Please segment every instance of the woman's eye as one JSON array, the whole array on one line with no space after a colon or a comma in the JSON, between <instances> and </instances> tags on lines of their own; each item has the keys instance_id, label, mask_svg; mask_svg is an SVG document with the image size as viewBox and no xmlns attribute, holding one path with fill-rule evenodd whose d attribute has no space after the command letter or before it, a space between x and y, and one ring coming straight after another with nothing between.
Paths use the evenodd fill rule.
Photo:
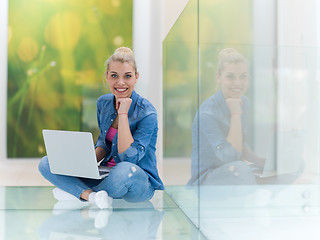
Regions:
<instances>
[{"instance_id":1,"label":"woman's eye","mask_svg":"<svg viewBox=\"0 0 320 240\"><path fill-rule=\"evenodd\" d=\"M111 76L112 78L116 78L118 76L116 74L112 74Z\"/></svg>"},{"instance_id":2,"label":"woman's eye","mask_svg":"<svg viewBox=\"0 0 320 240\"><path fill-rule=\"evenodd\" d=\"M234 78L234 76L232 75L227 75L226 78L230 80L233 80Z\"/></svg>"},{"instance_id":3,"label":"woman's eye","mask_svg":"<svg viewBox=\"0 0 320 240\"><path fill-rule=\"evenodd\" d=\"M131 78L131 75L125 75L125 78Z\"/></svg>"},{"instance_id":4,"label":"woman's eye","mask_svg":"<svg viewBox=\"0 0 320 240\"><path fill-rule=\"evenodd\" d=\"M248 76L246 75L241 75L240 78L242 80L247 80L248 78Z\"/></svg>"}]
</instances>

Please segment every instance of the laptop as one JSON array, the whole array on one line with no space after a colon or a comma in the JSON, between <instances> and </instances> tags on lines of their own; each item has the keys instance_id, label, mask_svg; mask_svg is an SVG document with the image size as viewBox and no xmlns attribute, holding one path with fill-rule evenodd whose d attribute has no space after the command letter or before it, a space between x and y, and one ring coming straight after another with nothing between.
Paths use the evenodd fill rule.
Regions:
<instances>
[{"instance_id":1,"label":"laptop","mask_svg":"<svg viewBox=\"0 0 320 240\"><path fill-rule=\"evenodd\" d=\"M303 169L304 162L303 151L304 143L303 134L299 131L283 131L278 133L276 145L273 140L270 144L264 167L262 173L255 175L262 178L265 177L277 176L281 175L297 173ZM274 133L271 139L274 139Z\"/></svg>"},{"instance_id":2,"label":"laptop","mask_svg":"<svg viewBox=\"0 0 320 240\"><path fill-rule=\"evenodd\" d=\"M112 167L99 166L96 157L92 134L89 132L63 131L59 130L48 130L44 129L42 132L51 172L56 174L81 177L95 179L102 179L108 176L108 175Z\"/></svg>"}]
</instances>

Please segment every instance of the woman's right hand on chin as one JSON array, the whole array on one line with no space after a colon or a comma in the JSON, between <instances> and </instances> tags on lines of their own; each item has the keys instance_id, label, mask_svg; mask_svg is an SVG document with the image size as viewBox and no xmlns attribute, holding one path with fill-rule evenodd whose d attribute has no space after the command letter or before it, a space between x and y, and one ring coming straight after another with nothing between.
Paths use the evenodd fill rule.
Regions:
<instances>
[{"instance_id":1,"label":"woman's right hand on chin","mask_svg":"<svg viewBox=\"0 0 320 240\"><path fill-rule=\"evenodd\" d=\"M117 100L116 109L118 112L118 114L123 113L121 114L125 113L128 113L132 102L132 99L130 98L118 98Z\"/></svg>"},{"instance_id":2,"label":"woman's right hand on chin","mask_svg":"<svg viewBox=\"0 0 320 240\"><path fill-rule=\"evenodd\" d=\"M226 101L226 103L230 111L231 115L238 115L236 114L241 115L242 113L242 99L240 98L227 98Z\"/></svg>"}]
</instances>

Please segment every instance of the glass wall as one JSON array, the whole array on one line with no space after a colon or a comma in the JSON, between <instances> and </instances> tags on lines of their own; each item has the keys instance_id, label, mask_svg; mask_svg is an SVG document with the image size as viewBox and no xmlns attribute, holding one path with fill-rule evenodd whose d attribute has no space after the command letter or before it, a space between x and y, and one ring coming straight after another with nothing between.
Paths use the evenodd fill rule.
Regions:
<instances>
[{"instance_id":1,"label":"glass wall","mask_svg":"<svg viewBox=\"0 0 320 240\"><path fill-rule=\"evenodd\" d=\"M176 174L177 186L170 186L166 189L191 219L209 239L216 237L237 237L240 231L248 239L270 230L278 229L275 222L281 222L281 218L290 218L291 223L297 224L319 214L319 108L320 32L317 17L320 9L318 1L291 1L217 0L190 0L189 4L164 42L164 80L165 84L164 95L165 163L179 159L179 169L189 168L188 181L182 185L178 169ZM186 13L193 15L198 26L194 32ZM191 38L195 44L193 53L186 51ZM186 26L188 34L183 35L182 26ZM188 60L193 67L183 68ZM280 224L282 229L288 229L290 225ZM300 21L295 18L298 11L300 15ZM163 171L170 171L169 167ZM297 229L296 236L300 235Z\"/></svg>"},{"instance_id":2,"label":"glass wall","mask_svg":"<svg viewBox=\"0 0 320 240\"><path fill-rule=\"evenodd\" d=\"M190 1L167 36L163 44L163 73L164 101L163 128L164 138L163 167L164 183L168 177L176 184L170 186L166 185L166 192L181 206L187 211L193 222L198 226L198 208L199 194L197 186L186 189L186 185L190 178L190 174L191 162L190 158L194 142L192 139L192 127L197 110L199 106L198 81L199 70L198 49L198 1Z\"/></svg>"},{"instance_id":3,"label":"glass wall","mask_svg":"<svg viewBox=\"0 0 320 240\"><path fill-rule=\"evenodd\" d=\"M38 1L17 0L9 2L8 53L7 133L7 158L35 158L43 156L45 152L41 129L53 129L83 131L91 131L97 139L96 104L97 98L108 91L104 84L104 62L118 46L131 46L132 40L132 1L119 0L115 1L110 0L106 1L98 0L81 3L77 1Z\"/></svg>"}]
</instances>

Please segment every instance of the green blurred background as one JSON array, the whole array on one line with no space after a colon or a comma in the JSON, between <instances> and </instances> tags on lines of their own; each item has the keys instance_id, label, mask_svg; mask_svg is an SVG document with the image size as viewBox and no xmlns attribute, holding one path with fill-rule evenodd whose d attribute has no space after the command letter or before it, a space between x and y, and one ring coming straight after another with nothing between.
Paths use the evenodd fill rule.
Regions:
<instances>
[{"instance_id":1,"label":"green blurred background","mask_svg":"<svg viewBox=\"0 0 320 240\"><path fill-rule=\"evenodd\" d=\"M108 92L104 79L104 63L117 47L124 46L132 47L132 0L89 0L85 1L67 0L15 0L9 2L8 65L7 133L7 152L8 158L31 158L44 156L45 152L41 129L53 129L83 131L91 131L94 135L94 141L98 136L98 128L96 118L96 101L99 96Z\"/></svg>"},{"instance_id":2,"label":"green blurred background","mask_svg":"<svg viewBox=\"0 0 320 240\"><path fill-rule=\"evenodd\" d=\"M171 158L187 158L191 156L192 142L192 124L196 113L201 103L212 95L217 92L218 88L215 78L219 52L224 48L229 47L234 48L244 55L248 60L252 58L253 41L252 30L253 26L252 17L253 0L190 0L188 4L171 30L164 41L163 46L163 59L164 111L164 121L163 125L164 135L164 157Z\"/></svg>"}]
</instances>

